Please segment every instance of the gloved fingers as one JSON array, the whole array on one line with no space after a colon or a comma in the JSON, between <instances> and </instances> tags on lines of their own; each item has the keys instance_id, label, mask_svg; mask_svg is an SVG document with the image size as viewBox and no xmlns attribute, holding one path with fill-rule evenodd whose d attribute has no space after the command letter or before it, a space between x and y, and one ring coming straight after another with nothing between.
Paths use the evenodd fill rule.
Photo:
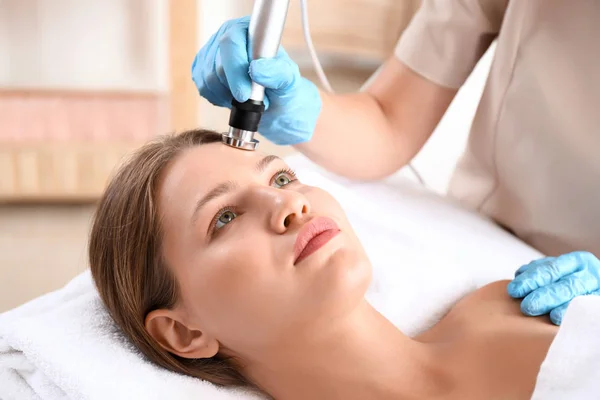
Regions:
<instances>
[{"instance_id":1,"label":"gloved fingers","mask_svg":"<svg viewBox=\"0 0 600 400\"><path fill-rule=\"evenodd\" d=\"M272 89L279 90L294 83L292 79L288 78L289 73L286 69L286 64L279 61L286 59L290 61L289 57L283 47L279 47L276 57L268 59L259 59L250 61L249 73L252 81L266 88L264 100L265 108L268 111L270 103L270 97L281 97L281 92L277 92Z\"/></svg>"},{"instance_id":2,"label":"gloved fingers","mask_svg":"<svg viewBox=\"0 0 600 400\"><path fill-rule=\"evenodd\" d=\"M530 267L516 277L508 285L507 290L510 296L516 298L522 298L535 290L557 281L563 277L573 273L581 268L581 263L579 257L573 255L573 253L569 253L555 258L546 258L532 262Z\"/></svg>"},{"instance_id":3,"label":"gloved fingers","mask_svg":"<svg viewBox=\"0 0 600 400\"><path fill-rule=\"evenodd\" d=\"M208 100L212 105L223 107L231 107L232 96L227 85L222 83L218 75L218 67L217 63L218 55L215 59L215 63L212 67L212 72L200 76L201 81L201 85L197 85L200 95Z\"/></svg>"},{"instance_id":4,"label":"gloved fingers","mask_svg":"<svg viewBox=\"0 0 600 400\"><path fill-rule=\"evenodd\" d=\"M222 36L230 27L233 21L228 21L222 25L216 33L212 35L205 45L198 52L192 64L192 78L201 96L205 98L212 104L219 106L230 106L232 97L227 84L224 85L219 78L217 69L219 62L219 42Z\"/></svg>"},{"instance_id":5,"label":"gloved fingers","mask_svg":"<svg viewBox=\"0 0 600 400\"><path fill-rule=\"evenodd\" d=\"M207 75L213 74L212 70L207 71L206 67L207 65L207 61L214 60L216 51L215 41L219 32L213 34L205 46L198 52L193 61L191 69L192 75L192 79L196 86L201 96L207 99L210 103L215 104L219 102L218 96L211 90L207 81Z\"/></svg>"},{"instance_id":6,"label":"gloved fingers","mask_svg":"<svg viewBox=\"0 0 600 400\"><path fill-rule=\"evenodd\" d=\"M278 56L274 58L265 58L253 60L250 65L250 75L253 81L261 85L277 94L281 94L290 89L295 82L299 72L298 66L287 56Z\"/></svg>"},{"instance_id":7,"label":"gloved fingers","mask_svg":"<svg viewBox=\"0 0 600 400\"><path fill-rule=\"evenodd\" d=\"M265 113L259 127L259 131L273 143L277 145L293 145L305 142L311 139L314 128L314 124L309 119L299 118L288 118L285 116L281 116L273 118L270 114ZM276 134L271 133L276 132Z\"/></svg>"},{"instance_id":8,"label":"gloved fingers","mask_svg":"<svg viewBox=\"0 0 600 400\"><path fill-rule=\"evenodd\" d=\"M569 302L557 307L550 312L550 318L552 322L556 325L561 325L568 307L569 306L571 302ZM591 296L600 296L600 290L595 291L589 294Z\"/></svg>"},{"instance_id":9,"label":"gloved fingers","mask_svg":"<svg viewBox=\"0 0 600 400\"><path fill-rule=\"evenodd\" d=\"M224 33L219 42L219 48L221 60L227 61L223 63L223 69L232 95L237 101L242 102L247 101L251 93L251 81L248 73L249 69L248 44L247 40L249 21L249 17L245 17L231 22L229 29Z\"/></svg>"},{"instance_id":10,"label":"gloved fingers","mask_svg":"<svg viewBox=\"0 0 600 400\"><path fill-rule=\"evenodd\" d=\"M213 74L205 77L205 85L200 92L201 96L205 98L212 104L219 107L224 107L231 108L232 96L227 87L225 87L220 83L217 75Z\"/></svg>"},{"instance_id":11,"label":"gloved fingers","mask_svg":"<svg viewBox=\"0 0 600 400\"><path fill-rule=\"evenodd\" d=\"M261 59L253 60L250 65L250 74L253 81L260 85L265 87L265 108L268 112L271 104L276 104L280 106L287 104L290 100L290 94L296 99L299 97L290 89L294 86L295 78L294 73L289 70L288 66L289 62L284 60L274 58L272 59Z\"/></svg>"},{"instance_id":12,"label":"gloved fingers","mask_svg":"<svg viewBox=\"0 0 600 400\"><path fill-rule=\"evenodd\" d=\"M587 268L590 272L596 279L598 283L598 289L600 289L600 260L593 254L585 251L575 252L574 254L581 258L581 264L585 264Z\"/></svg>"},{"instance_id":13,"label":"gloved fingers","mask_svg":"<svg viewBox=\"0 0 600 400\"><path fill-rule=\"evenodd\" d=\"M207 82L207 86L213 90L219 99L219 104L214 104L219 106L226 107L230 108L232 101L233 97L229 88L229 84L227 80L221 60L221 56L219 52L217 52L213 66L214 74L207 78L207 80L212 79L217 80L215 81Z\"/></svg>"},{"instance_id":14,"label":"gloved fingers","mask_svg":"<svg viewBox=\"0 0 600 400\"><path fill-rule=\"evenodd\" d=\"M286 109L286 116L293 109L298 116L306 113L312 117L318 117L321 111L322 101L320 94L317 88L312 82L298 74L298 78L289 89L285 91L281 90L265 89L266 96L272 98L272 103L280 109ZM306 132L306 127L300 128L296 126L312 125L312 130L314 130L314 122L311 117L308 121L301 121L302 118L285 118L294 127L289 129L298 129Z\"/></svg>"},{"instance_id":15,"label":"gloved fingers","mask_svg":"<svg viewBox=\"0 0 600 400\"><path fill-rule=\"evenodd\" d=\"M517 277L518 276L532 267L534 267L539 264L541 263L545 263L555 259L555 257L544 257L546 258L539 259L529 262L529 263L522 266L515 272L515 277Z\"/></svg>"},{"instance_id":16,"label":"gloved fingers","mask_svg":"<svg viewBox=\"0 0 600 400\"><path fill-rule=\"evenodd\" d=\"M312 138L318 118L322 108L322 102L320 94L316 87L308 80L301 78L299 82L291 89L289 95L281 96L271 93L269 88L266 91L266 95L277 99L272 102L272 110L265 113L260 121L259 130L267 139L276 144L283 145L292 145L308 141Z\"/></svg>"},{"instance_id":17,"label":"gloved fingers","mask_svg":"<svg viewBox=\"0 0 600 400\"><path fill-rule=\"evenodd\" d=\"M201 76L204 71L205 73L204 66L206 60L213 60L217 51L218 46L214 44L218 37L222 34L222 30L226 27L227 23L222 25L217 32L211 36L205 45L199 50L194 59L192 65L191 69L193 80L196 81L197 77Z\"/></svg>"},{"instance_id":18,"label":"gloved fingers","mask_svg":"<svg viewBox=\"0 0 600 400\"><path fill-rule=\"evenodd\" d=\"M569 302L557 307L550 312L550 316L551 322L555 324L560 326L561 324L570 302Z\"/></svg>"},{"instance_id":19,"label":"gloved fingers","mask_svg":"<svg viewBox=\"0 0 600 400\"><path fill-rule=\"evenodd\" d=\"M538 289L527 295L521 304L521 309L524 314L532 316L542 315L546 314L555 308L570 301L574 298L578 296L587 294L593 292L589 277L584 271L579 271L560 279L556 282Z\"/></svg>"}]
</instances>

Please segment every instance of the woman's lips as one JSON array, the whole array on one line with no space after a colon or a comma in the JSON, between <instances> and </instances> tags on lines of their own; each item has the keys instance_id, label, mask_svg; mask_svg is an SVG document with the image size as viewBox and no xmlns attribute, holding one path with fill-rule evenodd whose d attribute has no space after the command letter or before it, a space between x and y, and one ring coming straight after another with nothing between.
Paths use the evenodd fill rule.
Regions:
<instances>
[{"instance_id":1,"label":"woman's lips","mask_svg":"<svg viewBox=\"0 0 600 400\"><path fill-rule=\"evenodd\" d=\"M338 226L332 219L325 217L315 217L303 225L298 234L294 247L294 265L298 263L322 247L341 231Z\"/></svg>"}]
</instances>

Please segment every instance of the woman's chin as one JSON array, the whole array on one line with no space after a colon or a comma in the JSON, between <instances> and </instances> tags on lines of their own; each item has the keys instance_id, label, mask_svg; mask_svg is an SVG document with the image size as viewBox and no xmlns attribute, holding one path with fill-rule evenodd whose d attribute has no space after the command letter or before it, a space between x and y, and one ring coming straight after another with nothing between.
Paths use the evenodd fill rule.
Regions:
<instances>
[{"instance_id":1,"label":"woman's chin","mask_svg":"<svg viewBox=\"0 0 600 400\"><path fill-rule=\"evenodd\" d=\"M329 256L327 261L316 273L313 278L310 296L319 301L324 308L339 308L344 309L355 306L363 300L371 281L372 275L372 268L368 259L362 249L354 247L339 247Z\"/></svg>"}]
</instances>

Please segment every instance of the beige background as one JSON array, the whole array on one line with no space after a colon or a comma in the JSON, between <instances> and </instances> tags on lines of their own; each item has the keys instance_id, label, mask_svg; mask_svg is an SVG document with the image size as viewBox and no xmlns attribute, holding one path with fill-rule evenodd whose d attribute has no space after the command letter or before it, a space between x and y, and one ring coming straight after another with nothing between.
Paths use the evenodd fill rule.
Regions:
<instances>
[{"instance_id":1,"label":"beige background","mask_svg":"<svg viewBox=\"0 0 600 400\"><path fill-rule=\"evenodd\" d=\"M191 86L188 69L196 44L169 42L169 35L175 29L184 30L186 36L195 23L197 36L188 43L203 43L225 20L248 14L253 3L248 0L194 0L177 0L177 4L164 0L108 0L91 4L77 0L57 0L50 3L44 0L0 0L0 90L67 91L98 91L166 93L170 90L189 91ZM28 204L0 204L0 313L44 293L59 288L87 267L86 245L90 223L94 210L93 204L43 204L33 196ZM414 8L415 0L331 0L326 2L309 1L313 39L337 91L355 91L387 55ZM310 66L300 28L299 0L292 0L284 43L297 62L310 73ZM200 100L198 113L200 126L221 130L225 130L229 111L217 109ZM262 141L261 150L285 156L292 151ZM173 50L178 53L184 73L174 77ZM4 130L4 160L13 135ZM6 183L15 176L6 169L0 172L0 179ZM197 16L190 26L189 9ZM171 114L182 111L171 104ZM52 132L49 137L61 136L61 132ZM60 193L52 199L60 200ZM181 107L189 110L188 103Z\"/></svg>"},{"instance_id":2,"label":"beige background","mask_svg":"<svg viewBox=\"0 0 600 400\"><path fill-rule=\"evenodd\" d=\"M90 204L57 204L53 205L35 204L28 205L17 204L13 205L0 205L0 313L47 292L58 289L88 266L86 248L91 219L95 208ZM328 70L332 83L337 90L348 91L357 89L368 76L369 72L338 69ZM228 110L221 110L205 104L212 117L205 123L206 127L220 130L224 130L228 117ZM277 147L262 139L260 150L284 156L291 152L291 148Z\"/></svg>"},{"instance_id":3,"label":"beige background","mask_svg":"<svg viewBox=\"0 0 600 400\"><path fill-rule=\"evenodd\" d=\"M0 204L0 313L42 294L59 288L87 267L86 245L90 223L94 209L93 204ZM46 0L0 0L0 90L14 82L32 81L34 86L55 88L58 84L92 88L107 87L118 90L127 90L130 80L144 60L157 63L164 62L167 52L161 38L168 30L162 22L139 25L153 31L149 34L136 36L138 40L149 37L151 46L143 46L144 52L135 52L131 59L118 61L120 68L103 70L97 65L87 64L86 68L72 69L66 74L59 71L70 58L49 58L41 69L28 74L34 66L26 66L34 52L26 46L32 32L18 28L19 35L9 32L3 18L3 7L18 1L22 4L42 3ZM461 90L442 121L425 147L413 161L432 189L444 194L453 167L464 148L468 131L493 55L493 48L484 58L465 86ZM381 61L381 57L338 55L330 48L328 52L320 51L319 55L328 67L327 72L335 90L342 92L357 90ZM247 12L249 0L198 0L200 26L197 40L202 43L225 20ZM93 13L83 10L82 24L91 31L104 29L101 17L110 18L122 12L121 6L125 3L134 5L142 0L107 0L102 8L95 8ZM167 67L158 65L134 79L131 89L161 90L169 84L165 75ZM226 129L228 111L215 108L201 100L200 105L201 126L219 130ZM328 7L335 3L342 7L352 4L370 2L385 6L393 3L396 8L400 2L408 10L412 10L417 1L377 0L328 0ZM99 35L111 35L114 42L141 23L133 17L129 22L117 19L120 23ZM318 18L313 34L328 42L335 38L344 42L344 34L338 35L326 28L331 25ZM106 59L126 57L127 53L118 45L102 43L95 47ZM314 80L306 54L298 50L293 55L303 68L303 74ZM148 18L157 18L165 9L165 0L143 0L143 5L152 4L155 8ZM289 154L291 149L276 147L262 140L261 150L281 155ZM78 0L55 0L54 7L84 8ZM57 49L55 39L44 39L41 46L50 46L50 50ZM22 46L6 45L12 34L12 40L25 41ZM82 43L72 37L74 49L85 49ZM311 8L324 2L308 0ZM37 33L44 36L52 36L50 30ZM61 35L65 34L63 28L57 29ZM390 38L383 39L389 46ZM317 50L321 49L316 38Z\"/></svg>"}]
</instances>

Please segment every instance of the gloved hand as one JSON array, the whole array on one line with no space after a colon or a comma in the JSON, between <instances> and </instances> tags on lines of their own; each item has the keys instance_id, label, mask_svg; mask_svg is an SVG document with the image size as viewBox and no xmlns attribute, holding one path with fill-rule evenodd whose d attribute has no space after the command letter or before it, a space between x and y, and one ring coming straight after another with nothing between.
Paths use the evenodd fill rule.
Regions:
<instances>
[{"instance_id":1,"label":"gloved hand","mask_svg":"<svg viewBox=\"0 0 600 400\"><path fill-rule=\"evenodd\" d=\"M301 76L298 67L281 47L275 58L249 61L252 57L248 53L247 37L250 18L245 17L225 22L221 27L199 51L192 64L192 78L198 88L200 95L216 106L230 107L233 98L240 102L247 101L251 93L251 79L266 88L265 95L266 110L259 125L259 132L268 139L276 144L285 145L297 144L311 139L321 108L321 98L315 85Z\"/></svg>"},{"instance_id":2,"label":"gloved hand","mask_svg":"<svg viewBox=\"0 0 600 400\"><path fill-rule=\"evenodd\" d=\"M549 257L534 261L521 267L516 271L514 280L509 283L507 289L510 296L514 298L524 298L521 304L521 309L524 314L531 316L537 316L549 313L551 321L556 325L560 325L570 301L577 296L586 295L600 295L600 260L590 253L586 252L574 252L555 257Z\"/></svg>"}]
</instances>

